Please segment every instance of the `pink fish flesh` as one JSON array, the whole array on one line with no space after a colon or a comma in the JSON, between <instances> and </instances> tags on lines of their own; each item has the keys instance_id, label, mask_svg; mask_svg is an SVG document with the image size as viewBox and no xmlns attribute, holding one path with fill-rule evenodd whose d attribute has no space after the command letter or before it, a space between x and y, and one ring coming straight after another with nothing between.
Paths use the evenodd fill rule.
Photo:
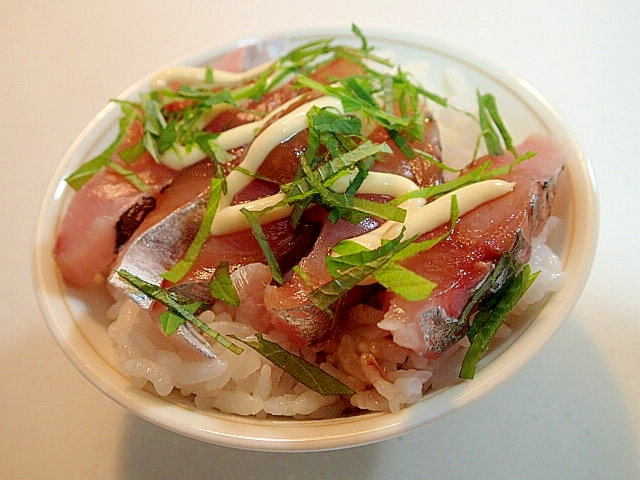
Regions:
<instances>
[{"instance_id":1,"label":"pink fish flesh","mask_svg":"<svg viewBox=\"0 0 640 480\"><path fill-rule=\"evenodd\" d=\"M149 190L143 193L119 174L109 169L103 169L95 175L81 188L73 196L60 226L53 253L64 281L71 286L80 288L87 285L99 274L103 274L114 261L118 244L124 243L122 238L118 239L116 225L123 215L139 206L138 219L149 211L148 206L153 204L158 193L175 176L175 171L155 162L149 154L145 153L127 168L133 171L149 185ZM136 144L142 133L141 127L138 123L131 130L120 148L123 149Z\"/></svg>"},{"instance_id":2,"label":"pink fish flesh","mask_svg":"<svg viewBox=\"0 0 640 480\"><path fill-rule=\"evenodd\" d=\"M391 332L396 343L427 356L436 357L464 336L469 326L468 320L460 320L461 315L474 293L488 277L502 256L509 252L519 264L527 262L530 256L530 240L541 230L549 215L558 180L564 164L564 154L558 144L549 137L536 136L528 138L518 149L519 154L529 151L536 152L536 156L519 164L502 179L517 182L513 192L484 204L461 217L452 234L433 248L404 261L404 266L436 282L437 287L426 300L418 302L409 301L395 294L388 294L388 304L384 317L378 326ZM513 162L513 156L509 154L489 159L495 167ZM422 237L427 238L442 234L443 227ZM477 164L488 160L483 157Z\"/></svg>"},{"instance_id":3,"label":"pink fish flesh","mask_svg":"<svg viewBox=\"0 0 640 480\"><path fill-rule=\"evenodd\" d=\"M325 259L333 246L343 239L353 237L374 229L381 224L377 221L369 218L356 225L350 223L345 220L340 220L334 224L326 220L309 254L300 261L299 268L307 274L304 279L297 273L293 272L284 286L267 286L264 293L264 300L268 313L268 317L273 328L285 333L293 341L301 345L305 345L317 342L326 338L334 329L339 310L332 316L313 305L308 298L309 293L314 289L331 280L331 275L326 271Z\"/></svg>"}]
</instances>

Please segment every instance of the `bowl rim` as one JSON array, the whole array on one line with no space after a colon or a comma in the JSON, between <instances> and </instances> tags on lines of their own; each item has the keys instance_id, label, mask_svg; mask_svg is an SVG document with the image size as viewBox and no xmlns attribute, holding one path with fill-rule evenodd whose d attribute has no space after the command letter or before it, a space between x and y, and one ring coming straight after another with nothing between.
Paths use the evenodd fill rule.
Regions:
<instances>
[{"instance_id":1,"label":"bowl rim","mask_svg":"<svg viewBox=\"0 0 640 480\"><path fill-rule=\"evenodd\" d=\"M259 420L219 413L211 415L177 402L172 402L131 386L129 380L109 364L75 328L51 252L61 196L63 192L63 174L79 148L95 134L97 128L113 110L113 105L105 106L82 131L69 148L58 165L46 190L37 222L32 269L33 284L40 308L48 328L62 351L81 374L107 396L139 417L161 427L204 442L243 449L261 451L311 451L328 450L369 444L403 434L450 414L484 395L516 373L534 356L557 330L576 304L585 285L592 265L597 243L599 216L596 183L592 168L565 124L547 100L528 83L515 75L486 61L471 53L426 36L381 27L364 27L370 42L385 41L429 49L470 65L514 91L556 131L567 141L576 159L571 165L573 207L575 211L572 228L571 259L573 280L562 287L562 295L554 294L541 310L552 310L554 315L541 315L525 329L514 343L519 348L507 348L489 363L480 368L472 382L463 382L430 394L427 401L419 402L393 414L370 413L354 417L317 421ZM269 39L269 34L242 39L187 55L168 64L199 63L230 50ZM319 27L314 29L294 29L284 32L287 37L299 40L331 36L345 36L345 29L338 27ZM149 82L153 72L124 90L117 98L128 98Z\"/></svg>"}]
</instances>

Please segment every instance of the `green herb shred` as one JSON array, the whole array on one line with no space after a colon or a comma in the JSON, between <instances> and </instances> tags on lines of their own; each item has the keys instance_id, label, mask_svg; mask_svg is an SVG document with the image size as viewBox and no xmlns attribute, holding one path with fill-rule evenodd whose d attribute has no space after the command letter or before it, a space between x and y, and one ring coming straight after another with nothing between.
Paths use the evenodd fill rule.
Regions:
<instances>
[{"instance_id":1,"label":"green herb shred","mask_svg":"<svg viewBox=\"0 0 640 480\"><path fill-rule=\"evenodd\" d=\"M520 271L497 292L481 305L477 314L474 318L471 328L467 335L471 343L464 357L459 376L466 379L473 379L478 363L483 355L489 347L500 327L508 315L522 296L536 279L538 272L532 273L527 263Z\"/></svg>"},{"instance_id":2,"label":"green herb shred","mask_svg":"<svg viewBox=\"0 0 640 480\"><path fill-rule=\"evenodd\" d=\"M355 393L352 389L314 364L285 350L276 343L266 339L260 334L256 334L256 340L242 339L237 339L255 350L273 363L278 366L291 375L297 380L311 389L322 395L351 395Z\"/></svg>"},{"instance_id":3,"label":"green herb shred","mask_svg":"<svg viewBox=\"0 0 640 480\"><path fill-rule=\"evenodd\" d=\"M118 123L119 128L117 136L114 140L105 150L82 165L67 177L65 179L68 185L75 190L79 189L104 167L110 165L115 165L112 158L126 137L129 130L135 121L139 120L140 116L138 109L133 105L127 102L119 102L123 114ZM129 151L129 158L131 156Z\"/></svg>"},{"instance_id":4,"label":"green herb shred","mask_svg":"<svg viewBox=\"0 0 640 480\"><path fill-rule=\"evenodd\" d=\"M229 266L228 262L220 262L220 264L216 267L213 278L209 284L212 297L230 305L236 307L240 305L240 300L239 295L233 284L229 271Z\"/></svg>"},{"instance_id":5,"label":"green herb shred","mask_svg":"<svg viewBox=\"0 0 640 480\"><path fill-rule=\"evenodd\" d=\"M163 278L175 283L182 279L192 266L207 239L217 210L222 191L222 180L214 177L211 181L210 191L204 215L194 238L187 250L182 259L175 264L171 269L163 274Z\"/></svg>"},{"instance_id":6,"label":"green herb shred","mask_svg":"<svg viewBox=\"0 0 640 480\"><path fill-rule=\"evenodd\" d=\"M117 271L119 276L143 293L168 308L176 316L192 324L211 337L218 343L234 353L239 354L244 350L231 342L225 337L211 328L192 313L192 307L183 305L173 296L166 290L156 285L151 284L125 270L121 269ZM170 331L179 326L174 324L180 322L175 318L171 319L172 324L167 326Z\"/></svg>"}]
</instances>

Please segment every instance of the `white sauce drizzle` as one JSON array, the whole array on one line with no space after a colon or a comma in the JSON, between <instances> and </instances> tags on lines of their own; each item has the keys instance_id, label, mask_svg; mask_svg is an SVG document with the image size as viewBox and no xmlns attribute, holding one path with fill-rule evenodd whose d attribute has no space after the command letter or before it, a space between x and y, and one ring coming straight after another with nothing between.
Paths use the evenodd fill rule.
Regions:
<instances>
[{"instance_id":1,"label":"white sauce drizzle","mask_svg":"<svg viewBox=\"0 0 640 480\"><path fill-rule=\"evenodd\" d=\"M222 150L230 150L249 143L253 141L260 129L275 116L288 108L301 98L298 96L284 103L270 112L261 119L256 121L243 124L223 132L216 138L215 142ZM196 145L188 147L181 145L173 145L171 149L167 150L160 158L161 163L175 170L181 170L202 160L208 156ZM224 108L220 107L213 115L207 115L203 125L199 125L201 129L218 113Z\"/></svg>"},{"instance_id":2,"label":"white sauce drizzle","mask_svg":"<svg viewBox=\"0 0 640 480\"><path fill-rule=\"evenodd\" d=\"M423 198L409 199L399 206L407 211L404 223L389 221L371 232L349 239L371 250L380 247L383 239L391 240L401 234L404 227L404 238L408 238L428 232L451 220L451 201L453 194L457 196L459 215L463 215L485 203L500 197L513 190L515 183L496 179L491 179L460 188L427 204ZM275 205L284 199L284 194L280 193L245 203L225 207L218 211L211 228L211 235L225 235L249 228L249 224L240 210L244 208L250 211L259 211ZM362 194L377 194L398 196L418 188L416 184L405 177L388 173L370 172L358 191ZM288 217L292 211L289 206L274 208L258 217L259 223L264 224ZM344 176L331 187L335 192L345 192L350 176Z\"/></svg>"},{"instance_id":3,"label":"white sauce drizzle","mask_svg":"<svg viewBox=\"0 0 640 480\"><path fill-rule=\"evenodd\" d=\"M250 227L240 210L244 208L250 211L259 211L277 204L285 198L284 194L279 193L244 203L228 206L219 210L216 214L211 229L211 235L221 235L233 233ZM379 172L369 172L357 193L364 193L386 195L396 197L419 188L414 182L407 178L399 175ZM258 221L262 224L288 217L292 209L288 206L274 208L258 217ZM355 172L351 174L342 176L330 188L335 191L341 193L348 188L349 183L355 176ZM424 199L417 198L403 203L400 207L405 208L411 206L417 208L425 203Z\"/></svg>"},{"instance_id":4,"label":"white sauce drizzle","mask_svg":"<svg viewBox=\"0 0 640 480\"><path fill-rule=\"evenodd\" d=\"M341 101L334 97L324 96L315 99L302 105L275 121L262 131L254 140L249 147L244 158L238 167L255 173L269 153L279 144L307 127L307 112L314 106L321 108L329 107L343 113L343 107ZM220 207L225 207L229 205L236 193L250 183L252 177L236 169L227 176L227 192L220 202Z\"/></svg>"},{"instance_id":5,"label":"white sauce drizzle","mask_svg":"<svg viewBox=\"0 0 640 480\"><path fill-rule=\"evenodd\" d=\"M462 187L431 202L420 206L411 205L407 206L405 201L401 206L407 210L404 223L389 221L372 231L349 240L360 244L369 249L379 248L383 239L391 240L398 237L405 227L404 238L408 238L428 232L451 220L451 200L454 194L457 198L460 216L487 202L500 197L513 190L515 183L496 179L491 179Z\"/></svg>"},{"instance_id":6,"label":"white sauce drizzle","mask_svg":"<svg viewBox=\"0 0 640 480\"><path fill-rule=\"evenodd\" d=\"M210 231L211 235L225 235L249 228L249 225L245 217L240 210L243 208L249 211L256 212L273 206L284 199L284 194L279 193L252 201L228 206L218 210L214 218ZM262 224L264 224L287 217L291 214L292 208L288 206L274 208L262 214L258 217L258 221Z\"/></svg>"},{"instance_id":7,"label":"white sauce drizzle","mask_svg":"<svg viewBox=\"0 0 640 480\"><path fill-rule=\"evenodd\" d=\"M245 71L237 73L218 69L209 69L205 67L181 66L168 67L162 71L151 80L151 87L154 89L163 89L167 88L173 83L207 87L217 86L226 87L231 87L239 85L257 77L268 70L272 66L274 62L267 62ZM207 82L207 72L211 72L213 77L213 82Z\"/></svg>"}]
</instances>

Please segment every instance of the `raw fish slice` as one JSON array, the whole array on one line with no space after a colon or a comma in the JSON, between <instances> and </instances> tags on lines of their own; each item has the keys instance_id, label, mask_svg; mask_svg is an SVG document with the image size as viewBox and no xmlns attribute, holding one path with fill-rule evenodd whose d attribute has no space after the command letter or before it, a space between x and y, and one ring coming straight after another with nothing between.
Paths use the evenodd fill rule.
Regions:
<instances>
[{"instance_id":1,"label":"raw fish slice","mask_svg":"<svg viewBox=\"0 0 640 480\"><path fill-rule=\"evenodd\" d=\"M215 166L207 159L181 171L172 182L158 198L156 209L149 214L140 225L137 232L121 250L112 268L113 272L109 277L109 283L123 291L144 308L149 308L151 299L120 278L116 271L123 269L149 283L160 286L163 281L162 275L174 265L183 255L192 241L203 218L206 206L210 181L215 171Z\"/></svg>"},{"instance_id":2,"label":"raw fish slice","mask_svg":"<svg viewBox=\"0 0 640 480\"><path fill-rule=\"evenodd\" d=\"M191 268L179 283L184 284L195 282L203 282L208 283L212 278L219 263L223 261L228 262L231 271L243 265L251 263L267 263L264 254L258 242L250 230L244 230L230 234L219 236L210 236L205 243L198 257ZM262 228L273 252L282 270L287 270L293 266L302 255L308 250L314 239L318 229L316 225L312 223L303 222L296 229L291 226L288 218L265 224Z\"/></svg>"},{"instance_id":3,"label":"raw fish slice","mask_svg":"<svg viewBox=\"0 0 640 480\"><path fill-rule=\"evenodd\" d=\"M156 208L144 220L133 237L122 249L112 270L124 269L149 283L159 286L165 284L162 275L181 259L192 241L203 218L211 179L216 173L216 166L210 160L203 160L177 173L174 180L158 197ZM206 242L191 269L180 282L179 290L185 296L191 298L201 298L201 291L206 291L215 269L222 260L228 262L232 270L241 265L256 262L265 262L264 254L250 230L246 230L223 236L211 236ZM312 235L316 230L313 226L304 222L297 230L290 226L288 220L284 219L264 226L265 235L285 271L302 255L296 252L300 249L306 250L313 240ZM298 149L276 147L263 162L260 172L272 177L279 175L278 180L286 182L295 176L296 168L283 168L289 165L298 166ZM278 185L260 180L254 180L237 194L232 203L241 203L275 193ZM148 308L151 302L148 297L126 283L114 272L108 281L126 293L144 308ZM237 152L233 164L240 162L245 150ZM197 284L204 281L204 287Z\"/></svg>"},{"instance_id":4,"label":"raw fish slice","mask_svg":"<svg viewBox=\"0 0 640 480\"><path fill-rule=\"evenodd\" d=\"M332 331L335 319L312 304L308 298L308 294L314 289L330 281L331 277L325 266L325 259L334 245L343 239L356 236L376 228L380 223L371 219L367 219L361 223L354 225L344 220L340 220L335 225L326 219L311 252L299 262L299 268L306 273L304 280L298 273L293 272L285 285L279 286L268 286L265 290L264 301L269 313L270 321L275 329L285 333L293 341L301 345L311 344L327 337Z\"/></svg>"},{"instance_id":5,"label":"raw fish slice","mask_svg":"<svg viewBox=\"0 0 640 480\"><path fill-rule=\"evenodd\" d=\"M354 237L377 228L381 224L378 220L369 218L357 225L341 220L337 224L333 224L324 219L322 230L312 250L298 265L308 278L304 279L294 272L286 284L280 287L270 286L265 291L265 302L270 313L270 318L274 328L283 332L293 341L301 345L313 344L330 336L340 313L340 304L335 306L336 316L332 317L312 304L307 295L314 289L328 282L332 279L326 270L325 259L333 246L343 239ZM393 152L381 154L371 169L375 171L396 174L412 180L420 186L427 186L441 181L441 170L439 166L420 157L409 159L403 154L384 128L378 127L368 136L372 141L378 143L386 142ZM431 119L426 118L423 140L411 142L411 146L436 158L440 158L440 150L437 126Z\"/></svg>"},{"instance_id":6,"label":"raw fish slice","mask_svg":"<svg viewBox=\"0 0 640 480\"><path fill-rule=\"evenodd\" d=\"M74 194L60 227L54 248L54 255L64 281L70 286L81 288L89 284L97 275L105 273L115 258L117 246L116 224L125 212L135 205L143 203L143 199L153 199L157 194L175 175L175 171L157 163L146 153L126 168L133 171L149 185L149 190L145 192L139 190L118 173L109 169L103 169L95 175L81 188ZM137 124L132 128L120 148L124 149L136 144L141 135L141 126ZM114 162L119 160L114 156Z\"/></svg>"},{"instance_id":7,"label":"raw fish slice","mask_svg":"<svg viewBox=\"0 0 640 480\"><path fill-rule=\"evenodd\" d=\"M388 143L393 153L382 153L372 168L373 171L396 174L408 178L421 187L435 184L442 180L442 172L438 164L427 161L422 156L416 156L411 159L402 154L399 148L384 128L378 127L369 135L369 139L376 143ZM411 147L432 156L436 159L440 159L441 151L438 128L433 120L427 117L424 122L424 131L423 140L410 142Z\"/></svg>"},{"instance_id":8,"label":"raw fish slice","mask_svg":"<svg viewBox=\"0 0 640 480\"><path fill-rule=\"evenodd\" d=\"M381 328L391 331L395 342L426 356L436 357L465 335L470 323L460 317L475 291L479 288L504 254L511 254L520 265L527 261L530 255L530 241L541 229L549 215L557 181L563 168L564 158L562 151L552 138L537 136L527 139L518 149L519 153L530 151L537 152L536 156L516 166L511 173L502 177L506 180L517 182L514 191L493 201L486 203L461 217L452 235L431 249L405 261L403 265L436 282L438 286L426 300L419 302L412 302L390 293L389 305L384 318L379 324ZM506 165L514 160L511 154L491 159L494 166ZM432 237L443 232L444 227L428 234L422 238Z\"/></svg>"}]
</instances>

